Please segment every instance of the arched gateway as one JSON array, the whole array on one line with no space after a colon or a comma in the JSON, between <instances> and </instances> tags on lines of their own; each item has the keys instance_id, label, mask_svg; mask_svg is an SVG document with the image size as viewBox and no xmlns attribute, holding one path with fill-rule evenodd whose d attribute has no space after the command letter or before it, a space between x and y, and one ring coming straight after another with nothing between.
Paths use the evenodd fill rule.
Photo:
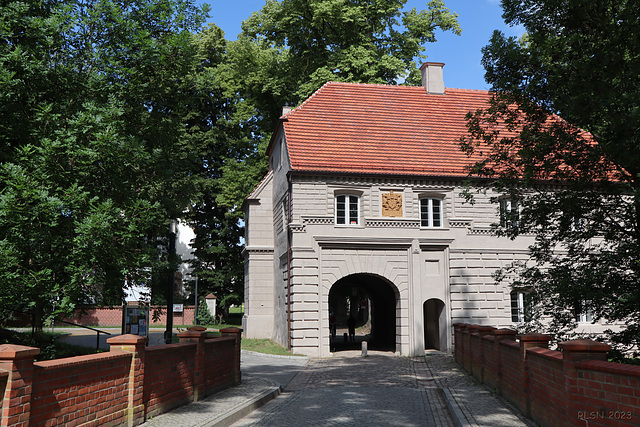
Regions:
<instances>
[{"instance_id":1,"label":"arched gateway","mask_svg":"<svg viewBox=\"0 0 640 427\"><path fill-rule=\"evenodd\" d=\"M368 348L385 351L396 352L396 329L398 325L398 292L395 286L382 277L372 274L352 274L341 279L334 283L330 290L328 307L331 336L329 341L332 352L353 349L360 349L363 341L367 341ZM349 328L351 322L356 331L354 338L349 335Z\"/></svg>"}]
</instances>

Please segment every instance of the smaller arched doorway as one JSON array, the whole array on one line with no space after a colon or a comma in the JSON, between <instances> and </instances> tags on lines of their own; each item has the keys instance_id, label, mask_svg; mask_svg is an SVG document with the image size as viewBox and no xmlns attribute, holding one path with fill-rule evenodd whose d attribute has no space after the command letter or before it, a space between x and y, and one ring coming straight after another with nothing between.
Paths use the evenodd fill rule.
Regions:
<instances>
[{"instance_id":1,"label":"smaller arched doorway","mask_svg":"<svg viewBox=\"0 0 640 427\"><path fill-rule=\"evenodd\" d=\"M445 304L439 299L433 298L424 302L423 306L424 326L424 335L425 349L430 349L443 350L444 340L443 330L446 323L445 314Z\"/></svg>"}]
</instances>

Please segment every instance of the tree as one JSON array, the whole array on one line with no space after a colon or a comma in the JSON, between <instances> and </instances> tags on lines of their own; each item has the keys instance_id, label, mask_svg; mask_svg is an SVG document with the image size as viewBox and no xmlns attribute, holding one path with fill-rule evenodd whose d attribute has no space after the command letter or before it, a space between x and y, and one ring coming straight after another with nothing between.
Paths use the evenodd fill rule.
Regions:
<instances>
[{"instance_id":1,"label":"tree","mask_svg":"<svg viewBox=\"0 0 640 427\"><path fill-rule=\"evenodd\" d=\"M473 155L482 157L471 170L476 176L492 179L495 187L520 199L521 210L518 220L509 227L496 227L497 234L512 237L525 233L535 234L535 242L530 249L531 261L525 264L514 264L500 272L499 278L511 277L514 288L529 291L538 313L551 318L550 330L561 337L575 327L578 314L592 313L595 318L624 323L622 332L610 331L610 339L628 345L640 345L640 209L640 85L640 46L637 42L640 32L640 4L632 1L574 0L502 0L506 23L523 25L527 32L519 41L496 32L482 52L487 80L495 91L490 106L469 116L470 137L463 140L463 148Z\"/></svg>"},{"instance_id":2,"label":"tree","mask_svg":"<svg viewBox=\"0 0 640 427\"><path fill-rule=\"evenodd\" d=\"M436 41L436 30L451 31L459 35L461 31L456 14L449 11L441 0L430 0L424 10L401 11L407 0L268 0L261 11L255 13L242 24L243 31L237 43L245 46L238 53L250 54L240 56L252 65L260 61L264 67L244 67L242 76L249 79L247 88L258 102L260 115L264 119L269 133L273 128L284 104L297 105L328 81L397 84L404 81L411 84L420 83L420 75L415 60L423 57L424 45Z\"/></svg>"},{"instance_id":3,"label":"tree","mask_svg":"<svg viewBox=\"0 0 640 427\"><path fill-rule=\"evenodd\" d=\"M189 106L185 120L187 124L187 139L193 153L194 187L196 191L194 202L187 213L187 220L194 229L196 236L192 244L195 257L191 262L193 274L198 276L201 294L212 292L220 296L220 305L224 307L241 303L244 289L241 239L243 235L242 212L236 202L241 196L230 199L224 196L231 184L246 185L246 179L223 180L223 170L232 173L239 171L235 167L252 154L252 116L242 109L242 100L237 98L237 92L230 87L223 69L228 60L227 45L223 32L216 25L211 25L196 35L197 55Z\"/></svg>"},{"instance_id":4,"label":"tree","mask_svg":"<svg viewBox=\"0 0 640 427\"><path fill-rule=\"evenodd\" d=\"M12 2L0 5L0 24L2 31L0 47L0 215L0 280L3 284L0 308L34 311L38 326L47 315L68 314L79 304L96 302L121 303L123 284L146 280L147 269L158 265L157 239L166 234L168 219L177 217L190 203L190 175L186 164L190 153L183 141L184 130L182 106L194 55L191 31L201 26L201 12L190 1L166 0L153 2L104 0L34 1Z\"/></svg>"},{"instance_id":5,"label":"tree","mask_svg":"<svg viewBox=\"0 0 640 427\"><path fill-rule=\"evenodd\" d=\"M265 149L285 104L296 105L329 80L395 84L404 79L413 82L418 78L418 69L413 61L420 56L424 43L435 41L435 31L439 29L461 33L455 15L450 13L441 1L431 1L424 11L400 12L405 0L388 1L376 0L361 1L347 0L269 0L263 8L243 23L243 32L236 41L226 42L220 29L213 25L198 34L199 60L195 91L197 100L188 113L189 137L195 152L199 153L200 179L197 186L200 196L190 211L189 219L196 230L194 271L202 281L202 292L213 292L220 297L222 306L241 302L244 286L240 240L243 232L241 207L244 199L267 171Z\"/></svg>"}]
</instances>

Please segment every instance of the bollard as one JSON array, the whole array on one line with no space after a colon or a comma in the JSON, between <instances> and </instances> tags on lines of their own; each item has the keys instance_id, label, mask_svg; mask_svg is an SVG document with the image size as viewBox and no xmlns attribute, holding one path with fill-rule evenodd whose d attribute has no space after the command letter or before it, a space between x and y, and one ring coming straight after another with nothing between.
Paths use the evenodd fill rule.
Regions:
<instances>
[{"instance_id":1,"label":"bollard","mask_svg":"<svg viewBox=\"0 0 640 427\"><path fill-rule=\"evenodd\" d=\"M363 341L362 344L362 355L363 357L367 357L367 341Z\"/></svg>"},{"instance_id":2,"label":"bollard","mask_svg":"<svg viewBox=\"0 0 640 427\"><path fill-rule=\"evenodd\" d=\"M345 343L346 343L348 339L348 334L346 333L345 332L343 336L344 342Z\"/></svg>"}]
</instances>

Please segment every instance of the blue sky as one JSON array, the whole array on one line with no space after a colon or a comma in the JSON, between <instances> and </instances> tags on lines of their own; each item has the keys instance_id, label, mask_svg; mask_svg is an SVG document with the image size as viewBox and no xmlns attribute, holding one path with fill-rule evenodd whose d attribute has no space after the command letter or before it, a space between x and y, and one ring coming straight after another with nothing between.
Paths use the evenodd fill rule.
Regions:
<instances>
[{"instance_id":1,"label":"blue sky","mask_svg":"<svg viewBox=\"0 0 640 427\"><path fill-rule=\"evenodd\" d=\"M429 61L444 62L444 79L446 87L472 89L489 89L484 80L484 70L481 64L481 48L487 45L493 31L497 29L509 36L520 36L523 32L522 28L507 26L502 19L502 11L499 0L445 0L445 4L452 11L458 13L462 32L461 36L440 32L437 36L438 41L427 45L426 52ZM225 33L227 39L234 40L239 32L241 23L254 12L260 10L265 3L265 0L197 0L197 3L208 3L211 8L209 21L219 26ZM428 0L408 0L405 9L409 10L413 8L420 10L425 8Z\"/></svg>"}]
</instances>

